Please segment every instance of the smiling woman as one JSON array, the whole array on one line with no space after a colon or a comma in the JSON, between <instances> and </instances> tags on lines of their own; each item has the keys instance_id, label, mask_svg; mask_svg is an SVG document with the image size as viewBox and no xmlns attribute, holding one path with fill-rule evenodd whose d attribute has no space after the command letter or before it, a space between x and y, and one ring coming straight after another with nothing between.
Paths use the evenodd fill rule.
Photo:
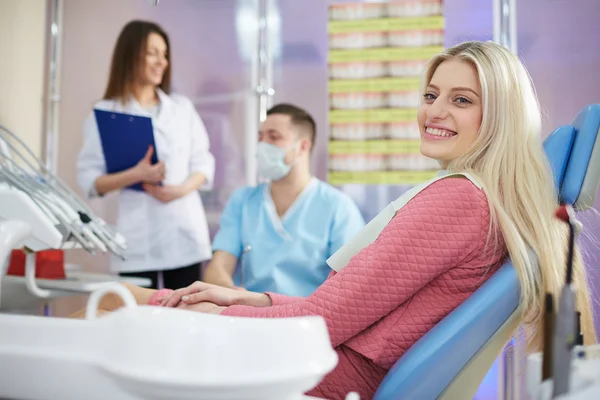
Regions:
<instances>
[{"instance_id":1,"label":"smiling woman","mask_svg":"<svg viewBox=\"0 0 600 400\"><path fill-rule=\"evenodd\" d=\"M119 207L118 228L127 240L126 261L112 259L112 270L126 276L140 276L152 279L152 287L157 288L160 274L166 287L175 289L186 286L200 278L200 262L211 258L211 248L206 218L198 190L211 188L214 172L214 159L209 150L209 139L204 126L191 101L184 96L171 94L171 59L169 38L166 32L154 22L136 20L129 23L122 29L115 46L111 62L109 79L103 99L95 105L95 109L152 117L155 148L151 147L135 166L115 173L107 173L98 127L92 112L84 124L84 144L78 159L78 180L81 188L88 197L101 196L111 192L119 192ZM129 189L139 183L143 191ZM161 161L152 163L153 155Z\"/></svg>"},{"instance_id":2,"label":"smiling woman","mask_svg":"<svg viewBox=\"0 0 600 400\"><path fill-rule=\"evenodd\" d=\"M481 122L482 109L481 100L481 90L476 69L469 63L459 60L451 60L441 64L433 73L426 88L423 101L418 113L418 120L421 132L421 152L426 156L438 160L443 168L447 168L449 162L465 152L475 141L478 135L478 128Z\"/></svg>"}]
</instances>

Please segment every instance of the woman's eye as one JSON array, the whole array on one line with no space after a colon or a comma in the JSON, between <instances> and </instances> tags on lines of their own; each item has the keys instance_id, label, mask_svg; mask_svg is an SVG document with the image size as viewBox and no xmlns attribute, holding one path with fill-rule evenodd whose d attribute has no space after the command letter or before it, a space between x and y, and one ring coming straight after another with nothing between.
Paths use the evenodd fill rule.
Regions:
<instances>
[{"instance_id":1,"label":"woman's eye","mask_svg":"<svg viewBox=\"0 0 600 400\"><path fill-rule=\"evenodd\" d=\"M430 93L425 93L427 94L423 94L425 95L423 96L426 101L434 101L436 97L435 96L434 94Z\"/></svg>"},{"instance_id":2,"label":"woman's eye","mask_svg":"<svg viewBox=\"0 0 600 400\"><path fill-rule=\"evenodd\" d=\"M458 97L455 101L459 103L460 104L468 104L473 103L470 100L464 97Z\"/></svg>"}]
</instances>

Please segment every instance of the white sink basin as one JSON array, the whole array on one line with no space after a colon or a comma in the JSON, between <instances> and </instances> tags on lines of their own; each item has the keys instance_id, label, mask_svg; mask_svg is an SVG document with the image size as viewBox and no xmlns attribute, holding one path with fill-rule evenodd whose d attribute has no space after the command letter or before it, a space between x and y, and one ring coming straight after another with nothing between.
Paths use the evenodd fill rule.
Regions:
<instances>
[{"instance_id":1,"label":"white sink basin","mask_svg":"<svg viewBox=\"0 0 600 400\"><path fill-rule=\"evenodd\" d=\"M281 400L302 398L302 394L317 385L337 364L337 353L332 349L324 320L320 317L310 317L279 319L258 319L227 317L166 308L141 306L122 309L104 317L90 321L0 314L0 398L71 399L140 399Z\"/></svg>"}]
</instances>

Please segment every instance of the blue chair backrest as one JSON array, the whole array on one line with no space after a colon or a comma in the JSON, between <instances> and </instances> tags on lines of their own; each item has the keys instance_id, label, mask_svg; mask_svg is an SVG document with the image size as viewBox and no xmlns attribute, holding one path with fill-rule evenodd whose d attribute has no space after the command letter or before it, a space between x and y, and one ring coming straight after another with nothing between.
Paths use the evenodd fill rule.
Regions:
<instances>
[{"instance_id":1,"label":"blue chair backrest","mask_svg":"<svg viewBox=\"0 0 600 400\"><path fill-rule=\"evenodd\" d=\"M516 272L509 260L472 295L426 334L406 352L387 374L375 395L374 400L437 399L461 371L517 309L520 301L520 286ZM572 204L579 210L591 207L600 183L600 140L596 140L600 126L600 105L590 105L580 112L572 125L558 128L544 141L544 148L552 168L556 185L563 200Z\"/></svg>"},{"instance_id":2,"label":"blue chair backrest","mask_svg":"<svg viewBox=\"0 0 600 400\"><path fill-rule=\"evenodd\" d=\"M575 119L572 125L564 126L557 129L544 141L544 148L552 166L556 185L562 201L573 205L576 210L585 210L592 206L599 189L600 175L600 142L597 138L600 124L600 104L594 104L583 109Z\"/></svg>"}]
</instances>

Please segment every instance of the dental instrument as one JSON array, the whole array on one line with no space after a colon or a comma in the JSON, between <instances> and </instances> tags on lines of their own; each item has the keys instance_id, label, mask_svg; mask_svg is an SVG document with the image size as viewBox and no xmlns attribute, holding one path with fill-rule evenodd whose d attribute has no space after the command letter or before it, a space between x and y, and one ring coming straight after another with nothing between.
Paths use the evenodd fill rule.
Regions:
<instances>
[{"instance_id":1,"label":"dental instrument","mask_svg":"<svg viewBox=\"0 0 600 400\"><path fill-rule=\"evenodd\" d=\"M574 286L572 286L574 246L576 228L574 210L570 205L566 204L560 207L556 213L556 217L569 225L569 235L565 284L561 292L558 307L558 314L556 318L554 340L552 373L553 379L553 396L557 397L568 393L570 388L571 375L572 351L575 345L576 319Z\"/></svg>"},{"instance_id":2,"label":"dental instrument","mask_svg":"<svg viewBox=\"0 0 600 400\"><path fill-rule=\"evenodd\" d=\"M55 282L59 285L46 285L47 289L39 286L43 281L36 279L36 252L52 249L83 249L92 254L110 252L120 258L126 247L125 238L113 230L67 187L56 175L52 174L21 139L5 127L0 124L0 222L6 232L24 224L27 228L18 232L28 232L25 236L15 240L1 242L0 261L0 309L6 310L5 303L6 299L15 302L11 297L2 297L2 283L13 249L24 249L26 254L24 280L28 295L38 299L44 299L76 293L89 286L82 282ZM7 281L13 284L15 276ZM9 232L7 237L16 237Z\"/></svg>"}]
</instances>

